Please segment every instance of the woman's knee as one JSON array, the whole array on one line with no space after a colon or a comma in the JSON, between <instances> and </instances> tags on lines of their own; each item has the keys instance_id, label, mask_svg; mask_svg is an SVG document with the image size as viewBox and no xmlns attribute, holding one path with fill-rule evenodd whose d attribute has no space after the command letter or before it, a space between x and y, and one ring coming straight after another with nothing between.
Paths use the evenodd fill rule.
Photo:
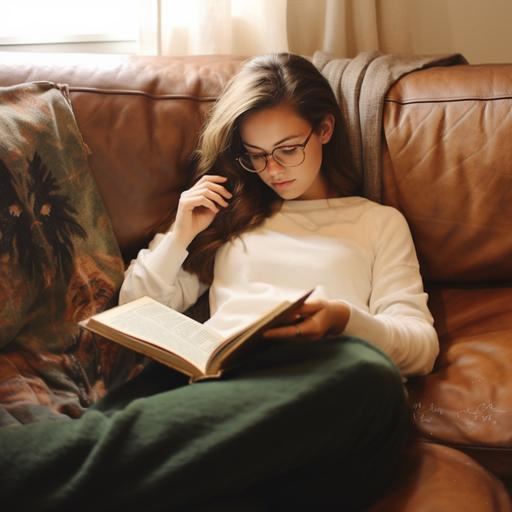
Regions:
<instances>
[{"instance_id":1,"label":"woman's knee","mask_svg":"<svg viewBox=\"0 0 512 512\"><path fill-rule=\"evenodd\" d=\"M344 337L339 340L343 347L343 361L348 363L354 374L354 377L359 376L365 380L378 381L374 383L382 381L387 386L402 388L402 380L398 368L386 354L370 343L362 339L354 337Z\"/></svg>"},{"instance_id":2,"label":"woman's knee","mask_svg":"<svg viewBox=\"0 0 512 512\"><path fill-rule=\"evenodd\" d=\"M347 404L354 410L361 411L369 417L378 415L388 417L402 421L407 409L407 403L405 389L399 371L387 355L366 341L356 338L346 338L339 340L343 345L339 359L340 371L346 392L343 402Z\"/></svg>"}]
</instances>

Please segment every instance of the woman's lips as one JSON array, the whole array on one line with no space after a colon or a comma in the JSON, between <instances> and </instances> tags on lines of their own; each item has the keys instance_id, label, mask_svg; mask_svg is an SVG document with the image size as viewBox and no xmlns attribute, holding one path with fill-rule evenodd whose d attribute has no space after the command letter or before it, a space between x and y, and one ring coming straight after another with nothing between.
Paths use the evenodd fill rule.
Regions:
<instances>
[{"instance_id":1,"label":"woman's lips","mask_svg":"<svg viewBox=\"0 0 512 512\"><path fill-rule=\"evenodd\" d=\"M272 185L273 186L278 189L282 189L286 188L292 184L295 180L291 179L293 180L289 180L277 182L273 182Z\"/></svg>"}]
</instances>

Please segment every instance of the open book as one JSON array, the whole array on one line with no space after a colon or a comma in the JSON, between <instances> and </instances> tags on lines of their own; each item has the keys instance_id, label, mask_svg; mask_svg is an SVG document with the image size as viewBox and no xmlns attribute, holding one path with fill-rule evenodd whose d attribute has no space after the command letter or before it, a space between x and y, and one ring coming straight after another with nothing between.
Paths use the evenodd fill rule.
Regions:
<instances>
[{"instance_id":1,"label":"open book","mask_svg":"<svg viewBox=\"0 0 512 512\"><path fill-rule=\"evenodd\" d=\"M192 381L222 376L223 371L237 364L247 352L268 341L260 337L263 331L284 321L290 322L294 314L314 290L310 290L295 301L284 301L249 325L243 327L229 338L225 339L213 329L194 320L146 296L95 315L79 323L83 327L104 337L171 367L189 376Z\"/></svg>"}]
</instances>

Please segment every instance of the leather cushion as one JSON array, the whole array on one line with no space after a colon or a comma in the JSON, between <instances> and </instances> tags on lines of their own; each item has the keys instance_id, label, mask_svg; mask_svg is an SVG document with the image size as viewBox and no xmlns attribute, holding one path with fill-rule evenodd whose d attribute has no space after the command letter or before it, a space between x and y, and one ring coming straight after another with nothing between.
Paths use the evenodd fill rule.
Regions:
<instances>
[{"instance_id":1,"label":"leather cushion","mask_svg":"<svg viewBox=\"0 0 512 512\"><path fill-rule=\"evenodd\" d=\"M473 460L462 452L445 446L418 442L411 447L395 484L384 498L371 508L369 512L452 512L460 510L467 512L512 512L510 497L502 483L494 476Z\"/></svg>"},{"instance_id":2,"label":"leather cushion","mask_svg":"<svg viewBox=\"0 0 512 512\"><path fill-rule=\"evenodd\" d=\"M383 180L383 202L399 208L408 219L418 253L424 278L428 281L478 283L494 281L512 280L512 238L509 234L509 221L512 216L512 144L508 143L512 136L512 64L502 65L439 67L411 73L400 80L387 94L384 109L384 132L385 142Z\"/></svg>"},{"instance_id":3,"label":"leather cushion","mask_svg":"<svg viewBox=\"0 0 512 512\"><path fill-rule=\"evenodd\" d=\"M91 150L90 163L100 191L104 198L125 262L152 238L152 228L176 203L187 177L187 164L207 112L224 86L238 68L244 58L231 56L160 57L149 56L17 53L0 53L0 85L8 85L34 80L47 80L69 84L71 98L78 125L85 141Z\"/></svg>"},{"instance_id":4,"label":"leather cushion","mask_svg":"<svg viewBox=\"0 0 512 512\"><path fill-rule=\"evenodd\" d=\"M417 427L426 436L456 444L511 449L512 445L512 340L512 312L510 308L511 287L496 288L443 288L430 290L430 308L433 314L442 349L433 373L424 377L411 379L408 384Z\"/></svg>"}]
</instances>

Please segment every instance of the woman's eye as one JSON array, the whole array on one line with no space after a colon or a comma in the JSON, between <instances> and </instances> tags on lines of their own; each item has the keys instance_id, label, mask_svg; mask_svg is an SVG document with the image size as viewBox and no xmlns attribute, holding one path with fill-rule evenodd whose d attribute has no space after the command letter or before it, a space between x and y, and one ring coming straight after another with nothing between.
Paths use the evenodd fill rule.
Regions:
<instances>
[{"instance_id":1,"label":"woman's eye","mask_svg":"<svg viewBox=\"0 0 512 512\"><path fill-rule=\"evenodd\" d=\"M250 159L254 162L259 162L265 160L265 155L261 154L249 154Z\"/></svg>"},{"instance_id":2,"label":"woman's eye","mask_svg":"<svg viewBox=\"0 0 512 512\"><path fill-rule=\"evenodd\" d=\"M292 146L288 147L285 147L279 148L279 152L284 155L293 155L296 151L297 153L298 147L296 146Z\"/></svg>"}]
</instances>

